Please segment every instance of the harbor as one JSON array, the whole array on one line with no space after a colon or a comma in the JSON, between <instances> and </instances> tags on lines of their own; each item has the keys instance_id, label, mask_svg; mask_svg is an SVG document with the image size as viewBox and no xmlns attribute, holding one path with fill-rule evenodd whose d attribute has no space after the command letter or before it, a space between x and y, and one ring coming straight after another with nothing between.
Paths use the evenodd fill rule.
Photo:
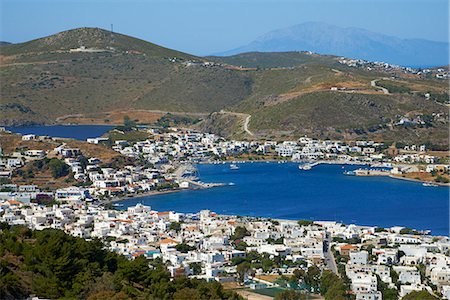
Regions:
<instances>
[{"instance_id":1,"label":"harbor","mask_svg":"<svg viewBox=\"0 0 450 300\"><path fill-rule=\"evenodd\" d=\"M298 163L277 163L256 162L239 164L240 170L230 170L229 163L221 164L197 164L201 181L229 183L219 188L188 190L181 190L175 193L158 194L147 197L129 198L121 202L126 207L139 203L143 203L164 211L169 210L176 210L187 213L209 208L219 213L247 216L262 216L275 219L293 219L332 220L367 225L391 226L402 225L430 231L434 234L448 234L448 189L443 187L432 188L423 186L421 182L402 180L385 176L346 176L342 174L344 170L355 170L362 167L357 165L320 164L305 172L298 169Z\"/></svg>"}]
</instances>

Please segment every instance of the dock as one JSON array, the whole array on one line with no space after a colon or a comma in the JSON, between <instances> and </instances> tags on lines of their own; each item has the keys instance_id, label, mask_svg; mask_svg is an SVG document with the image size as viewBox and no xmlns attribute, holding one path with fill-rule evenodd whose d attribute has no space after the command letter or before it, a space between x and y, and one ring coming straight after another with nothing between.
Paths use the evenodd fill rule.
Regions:
<instances>
[{"instance_id":1,"label":"dock","mask_svg":"<svg viewBox=\"0 0 450 300\"><path fill-rule=\"evenodd\" d=\"M391 174L389 170L375 169L358 169L353 171L355 176L388 176Z\"/></svg>"}]
</instances>

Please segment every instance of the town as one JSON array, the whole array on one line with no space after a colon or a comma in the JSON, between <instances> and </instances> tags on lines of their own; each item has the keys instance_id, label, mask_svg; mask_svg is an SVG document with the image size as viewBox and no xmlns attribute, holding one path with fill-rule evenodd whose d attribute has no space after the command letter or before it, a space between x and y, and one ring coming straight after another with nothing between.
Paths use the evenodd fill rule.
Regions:
<instances>
[{"instance_id":1,"label":"town","mask_svg":"<svg viewBox=\"0 0 450 300\"><path fill-rule=\"evenodd\" d=\"M0 199L21 201L27 203L38 198L50 198L61 201L86 200L115 200L144 194L185 189L210 188L223 185L225 183L204 183L199 180L195 167L196 163L253 162L258 161L299 162L299 169L306 170L318 164L343 164L362 165L356 172L347 172L346 175L372 176L389 176L399 179L422 181L428 186L448 185L449 166L447 153L436 151L429 153L426 145L399 145L386 145L372 141L360 141L348 142L328 140L324 141L302 136L298 141L243 141L225 140L217 135L173 128L164 131L152 128L140 128L133 131L148 134L147 140L134 140L118 139L111 141L108 137L92 138L87 139L87 144L101 144L108 145L123 158L130 158L119 163L106 164L97 157L89 157L79 148L70 148L63 139L38 136L31 134L20 136L22 142L37 141L43 143L49 140L59 145L47 151L38 149L17 149L11 153L5 153L0 150L0 177L3 181ZM36 175L26 175L42 166L44 161L50 159L57 163L55 167L62 169L65 174L52 174L57 176L70 174L70 180L66 180L65 187L54 190L41 191L38 184L17 185L12 180L30 177L32 182L37 180ZM30 164L37 167L23 171L24 167ZM14 135L4 131L3 135Z\"/></svg>"},{"instance_id":2,"label":"town","mask_svg":"<svg viewBox=\"0 0 450 300\"><path fill-rule=\"evenodd\" d=\"M110 209L81 200L61 201L50 206L9 200L0 202L1 221L13 225L24 225L34 230L49 228L60 229L71 235L85 239L99 238L107 248L132 259L142 255L149 260L160 259L165 262L172 277L186 276L221 282L225 285L232 286L238 291L248 290L252 293L274 289L294 289L313 294L319 292L319 275L331 271L348 286L349 292L357 299L399 299L413 292L434 294L450 300L450 238L430 236L425 233L402 227L384 228L341 224L336 222L294 221L219 215L211 211L204 210L197 213L185 214L172 211L158 212L147 206L140 204L121 210Z\"/></svg>"},{"instance_id":3,"label":"town","mask_svg":"<svg viewBox=\"0 0 450 300\"><path fill-rule=\"evenodd\" d=\"M214 188L224 183L201 183L194 164L231 162L237 169L239 163L260 161L297 162L301 173L322 163L362 165L359 169L345 175L368 176L390 176L401 179L420 180L429 186L448 185L448 157L436 151L428 152L427 145L387 145L372 141L343 142L303 137L295 141L242 141L226 140L216 135L175 128L162 129L141 127L130 129L132 134L145 133L147 139L90 138L78 148L68 146L69 140L31 135L18 136L3 129L2 135L17 137L21 143L36 142L40 145L49 142L57 146L47 150L28 148L17 149L10 153L3 152L0 159L2 184L0 194L0 221L13 225L25 225L34 230L49 228L60 229L71 235L85 239L100 238L107 248L132 259L142 255L149 259L163 259L172 277L184 275L222 283L240 289L244 288L251 293L277 289L291 289L319 293L318 279L311 274L331 271L346 284L350 293L358 299L398 299L412 292L424 292L450 298L450 241L447 237L431 236L428 232L402 227L384 228L350 225L327 221L299 221L219 215L208 210L187 214L172 211L158 212L149 207L141 204L120 211L121 204L115 200L143 195L197 188ZM53 189L41 189L39 184L22 185L14 182L17 177L29 177L32 181L38 178L23 169L31 164L37 170L47 165L55 176L71 174L71 180L63 183L68 186ZM104 145L123 159L105 165L100 158L87 155L82 148L87 145ZM127 133L116 129L121 135L126 138Z\"/></svg>"},{"instance_id":4,"label":"town","mask_svg":"<svg viewBox=\"0 0 450 300\"><path fill-rule=\"evenodd\" d=\"M21 136L22 143L37 141L41 147L47 140L58 146L47 150L29 148L15 149L10 154L0 150L0 177L3 181L0 199L24 201L28 203L36 198L49 197L58 200L115 200L150 193L196 188L209 188L223 185L223 183L202 183L196 173L195 163L251 162L268 160L282 162L291 161L300 163L300 169L305 170L320 163L361 165L359 172L347 173L347 175L376 176L389 176L399 179L424 181L424 185L448 185L449 166L447 153L438 151L428 152L427 145L386 145L372 141L360 141L348 142L328 140L324 141L302 136L298 141L243 141L225 140L217 135L173 128L164 131L153 128L142 128L131 131L144 133L147 139L143 140L116 139L112 141L107 137L89 138L84 145L92 144L97 145L104 144L105 149L110 147L122 158L120 162L107 163L94 156L90 157L79 148L70 147L64 139L45 137L30 134ZM14 184L13 181L30 177L28 182L39 182L36 174L30 175L42 168L43 162L51 159L59 169L55 177L66 174L70 177L61 189L41 191L38 184ZM34 167L25 172L24 168L30 164ZM12 133L3 132L4 136L12 136Z\"/></svg>"}]
</instances>

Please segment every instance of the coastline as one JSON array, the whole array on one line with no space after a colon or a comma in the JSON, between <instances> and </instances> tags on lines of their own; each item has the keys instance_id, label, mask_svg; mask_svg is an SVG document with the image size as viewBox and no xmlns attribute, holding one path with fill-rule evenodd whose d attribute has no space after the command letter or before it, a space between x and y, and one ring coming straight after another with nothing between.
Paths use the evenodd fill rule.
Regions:
<instances>
[{"instance_id":1,"label":"coastline","mask_svg":"<svg viewBox=\"0 0 450 300\"><path fill-rule=\"evenodd\" d=\"M179 192L197 190L192 188L186 189L177 188L172 190L156 191L155 190L133 195L127 196L129 195L115 197L108 200L103 200L103 202L115 203L130 199L134 199L159 195ZM199 164L206 164L217 165L233 163L283 163L292 163L296 164L303 163L309 163L306 161L300 161L278 160L261 160L257 161L253 160L242 160L238 161L234 160L225 160L227 161L213 162L209 162L205 161L196 163ZM341 166L350 165L355 165L366 166L371 164L366 163L350 161L336 161L318 161L316 165L343 165ZM394 179L402 180L407 181L419 183L426 183L426 181L392 175L378 175L376 176L388 177ZM433 182L440 187L450 187L450 184L441 183ZM211 185L213 186L204 187L200 189L214 188L224 186L222 185Z\"/></svg>"},{"instance_id":2,"label":"coastline","mask_svg":"<svg viewBox=\"0 0 450 300\"><path fill-rule=\"evenodd\" d=\"M184 191L185 190L191 190L189 189L172 189L174 190L155 191L157 190L150 191L129 196L128 195L122 196L118 196L107 200L103 200L100 202L105 203L113 203L120 202L124 200L127 200L141 198L151 196L166 194Z\"/></svg>"},{"instance_id":3,"label":"coastline","mask_svg":"<svg viewBox=\"0 0 450 300\"><path fill-rule=\"evenodd\" d=\"M412 182L423 183L427 183L428 181L421 180L412 178L408 178L399 176L392 175L388 175L388 177L395 179L403 180ZM440 187L450 187L450 182L449 184L437 182L431 182L434 184L438 185Z\"/></svg>"},{"instance_id":4,"label":"coastline","mask_svg":"<svg viewBox=\"0 0 450 300\"><path fill-rule=\"evenodd\" d=\"M100 201L103 203L113 203L120 202L125 200L134 199L153 196L159 195L166 194L181 192L186 191L190 191L202 189L207 189L221 187L226 185L224 184L218 184L210 183L200 188L187 188L185 189L179 188L168 190L158 191L154 190L146 192L128 196L129 195L114 197L110 199Z\"/></svg>"}]
</instances>

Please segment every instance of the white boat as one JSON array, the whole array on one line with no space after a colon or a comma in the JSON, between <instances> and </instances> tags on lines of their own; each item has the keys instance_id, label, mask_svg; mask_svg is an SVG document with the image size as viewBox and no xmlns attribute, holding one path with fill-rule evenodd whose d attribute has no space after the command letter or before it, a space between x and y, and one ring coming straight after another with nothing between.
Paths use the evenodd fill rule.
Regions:
<instances>
[{"instance_id":1,"label":"white boat","mask_svg":"<svg viewBox=\"0 0 450 300\"><path fill-rule=\"evenodd\" d=\"M299 165L298 169L299 168L301 170L310 170L313 168L308 164L304 164L306 165Z\"/></svg>"},{"instance_id":2,"label":"white boat","mask_svg":"<svg viewBox=\"0 0 450 300\"><path fill-rule=\"evenodd\" d=\"M344 171L343 174L346 175L354 176L357 174L353 171L349 170L348 171Z\"/></svg>"},{"instance_id":3,"label":"white boat","mask_svg":"<svg viewBox=\"0 0 450 300\"><path fill-rule=\"evenodd\" d=\"M421 185L428 187L438 187L438 184L436 184L432 182L425 182Z\"/></svg>"},{"instance_id":4,"label":"white boat","mask_svg":"<svg viewBox=\"0 0 450 300\"><path fill-rule=\"evenodd\" d=\"M239 168L239 166L235 164L230 164L230 170L238 170Z\"/></svg>"}]
</instances>

